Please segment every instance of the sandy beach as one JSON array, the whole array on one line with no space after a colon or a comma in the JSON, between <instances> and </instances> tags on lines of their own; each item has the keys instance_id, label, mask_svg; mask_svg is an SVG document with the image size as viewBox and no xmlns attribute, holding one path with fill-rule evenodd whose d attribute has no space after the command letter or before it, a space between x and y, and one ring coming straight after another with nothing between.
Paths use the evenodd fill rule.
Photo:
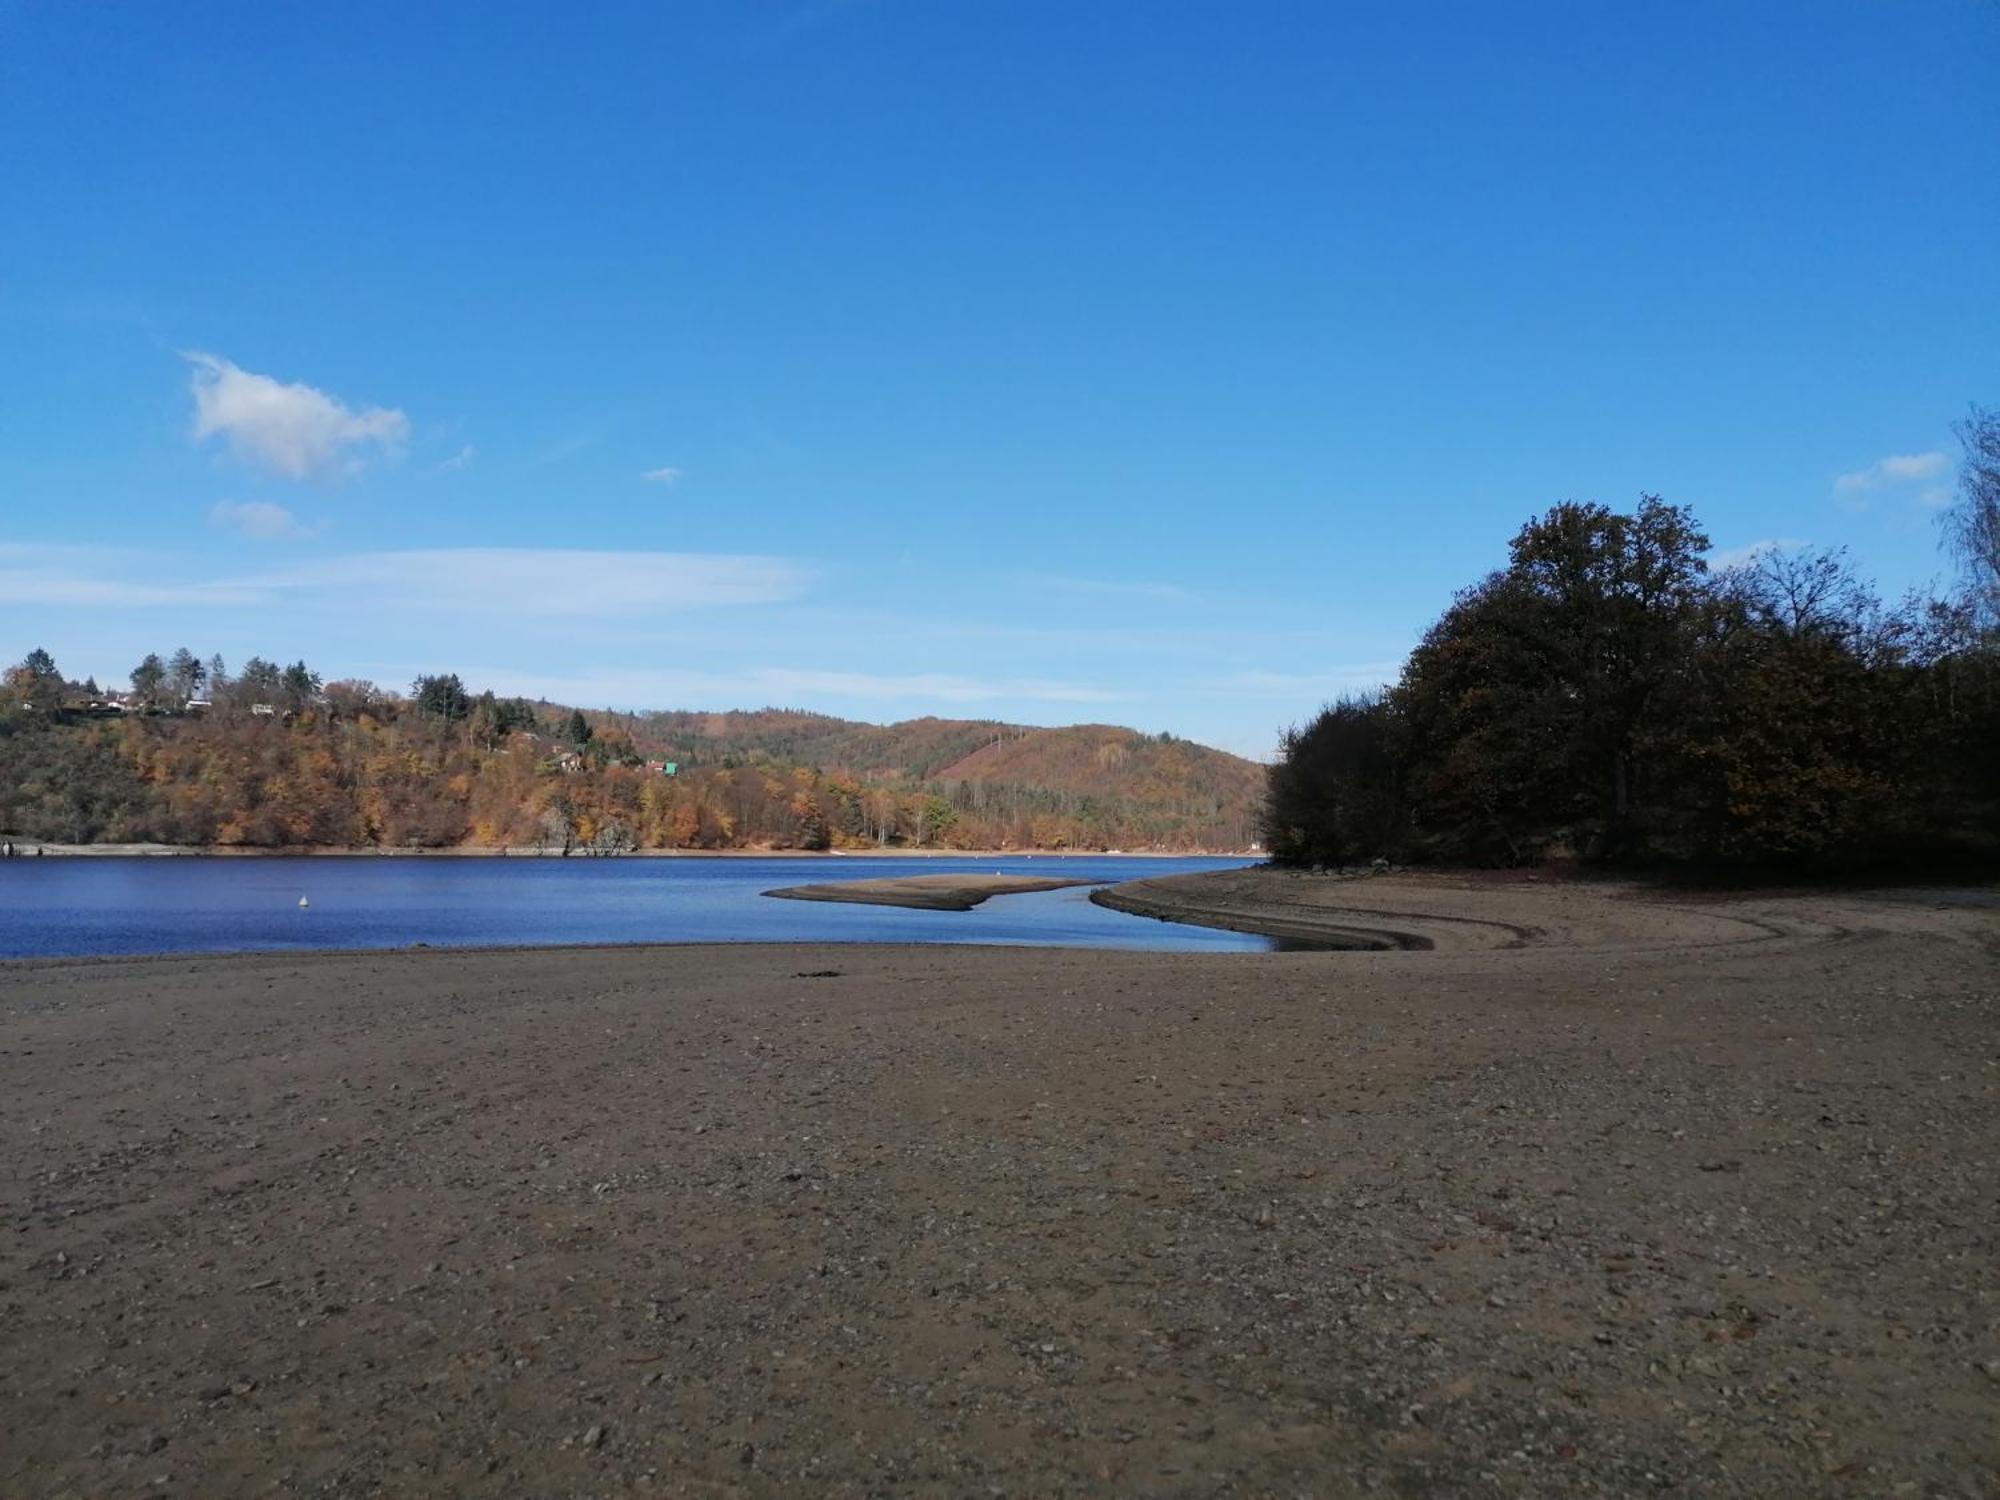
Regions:
<instances>
[{"instance_id":1,"label":"sandy beach","mask_svg":"<svg viewBox=\"0 0 2000 1500\"><path fill-rule=\"evenodd\" d=\"M1992 889L1714 897L1493 877L1397 876L1358 881L1233 871L1124 888L1134 903L1380 937L1379 951L1207 955L973 948L743 946L46 961L0 964L0 1494L55 1495L1562 1495L1986 1496L2000 1484L2000 906Z\"/></svg>"}]
</instances>

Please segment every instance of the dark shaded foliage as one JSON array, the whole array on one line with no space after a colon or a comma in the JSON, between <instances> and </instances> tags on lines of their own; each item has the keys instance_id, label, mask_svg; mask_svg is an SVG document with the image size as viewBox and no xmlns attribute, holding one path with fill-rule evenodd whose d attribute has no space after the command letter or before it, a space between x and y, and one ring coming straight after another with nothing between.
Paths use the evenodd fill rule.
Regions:
<instances>
[{"instance_id":1,"label":"dark shaded foliage","mask_svg":"<svg viewBox=\"0 0 2000 1500\"><path fill-rule=\"evenodd\" d=\"M1382 696L1343 698L1307 726L1286 732L1278 761L1270 768L1264 827L1265 841L1274 858L1287 863L1336 866L1364 861L1404 843L1406 808L1401 789L1402 757L1399 720Z\"/></svg>"},{"instance_id":2,"label":"dark shaded foliage","mask_svg":"<svg viewBox=\"0 0 2000 1500\"><path fill-rule=\"evenodd\" d=\"M419 676L412 684L411 696L418 713L448 724L466 718L472 713L473 701L456 673Z\"/></svg>"},{"instance_id":3,"label":"dark shaded foliage","mask_svg":"<svg viewBox=\"0 0 2000 1500\"><path fill-rule=\"evenodd\" d=\"M1558 505L1515 537L1509 567L1460 595L1415 649L1396 686L1380 699L1342 702L1287 737L1271 778L1266 822L1275 858L1296 863L1353 863L1376 857L1497 865L1569 854L1603 861L1668 860L1708 866L1816 866L2000 849L2000 655L1977 627L1976 601L1883 607L1837 554L1767 552L1749 566L1710 577L1701 559L1708 544L1688 512L1648 498L1628 517L1599 506Z\"/></svg>"},{"instance_id":4,"label":"dark shaded foliage","mask_svg":"<svg viewBox=\"0 0 2000 1500\"><path fill-rule=\"evenodd\" d=\"M120 749L118 730L110 725L57 725L42 715L0 710L0 829L25 838L70 843L151 838L160 821L160 800Z\"/></svg>"}]
</instances>

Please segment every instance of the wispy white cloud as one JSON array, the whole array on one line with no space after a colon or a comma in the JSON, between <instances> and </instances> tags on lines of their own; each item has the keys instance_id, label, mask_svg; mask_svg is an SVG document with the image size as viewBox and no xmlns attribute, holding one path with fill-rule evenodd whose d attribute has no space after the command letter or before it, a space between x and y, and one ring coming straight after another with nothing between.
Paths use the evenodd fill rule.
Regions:
<instances>
[{"instance_id":1,"label":"wispy white cloud","mask_svg":"<svg viewBox=\"0 0 2000 1500\"><path fill-rule=\"evenodd\" d=\"M1945 471L1948 463L1947 456L1941 452L1932 451L1916 455L1886 457L1876 465L1886 480L1907 481L1929 479Z\"/></svg>"},{"instance_id":2,"label":"wispy white cloud","mask_svg":"<svg viewBox=\"0 0 2000 1500\"><path fill-rule=\"evenodd\" d=\"M816 575L798 562L774 557L549 549L467 548L345 554L244 576L190 577L186 561L113 549L0 547L0 603L171 605L325 604L377 614L410 608L469 616L606 618L640 619L706 609L781 604L802 596Z\"/></svg>"},{"instance_id":3,"label":"wispy white cloud","mask_svg":"<svg viewBox=\"0 0 2000 1500\"><path fill-rule=\"evenodd\" d=\"M250 580L258 586L286 590L330 590L358 599L378 599L430 609L546 616L634 617L710 608L784 603L802 596L815 574L795 561L777 557L679 553L496 548L460 548L361 553L320 560Z\"/></svg>"},{"instance_id":4,"label":"wispy white cloud","mask_svg":"<svg viewBox=\"0 0 2000 1500\"><path fill-rule=\"evenodd\" d=\"M1707 561L1711 570L1719 572L1748 564L1763 554L1774 551L1789 551L1808 545L1805 540L1792 538L1768 538L1732 547L1712 549L1707 555Z\"/></svg>"},{"instance_id":5,"label":"wispy white cloud","mask_svg":"<svg viewBox=\"0 0 2000 1500\"><path fill-rule=\"evenodd\" d=\"M603 441L609 430L608 426L600 425L588 430L574 433L551 444L535 456L533 461L539 465L556 464L587 450Z\"/></svg>"},{"instance_id":6,"label":"wispy white cloud","mask_svg":"<svg viewBox=\"0 0 2000 1500\"><path fill-rule=\"evenodd\" d=\"M1327 671L1310 673L1289 673L1264 670L1249 670L1210 680L1202 685L1202 691L1214 694L1316 699L1323 700L1341 693L1372 690L1395 680L1402 668L1399 662L1378 662L1339 666Z\"/></svg>"},{"instance_id":7,"label":"wispy white cloud","mask_svg":"<svg viewBox=\"0 0 2000 1500\"><path fill-rule=\"evenodd\" d=\"M1132 698L1131 693L1046 678L982 678L936 673L892 675L773 668L762 670L761 679L784 690L886 699L934 699L952 702L974 702L1005 698L1050 702L1111 702Z\"/></svg>"},{"instance_id":8,"label":"wispy white cloud","mask_svg":"<svg viewBox=\"0 0 2000 1500\"><path fill-rule=\"evenodd\" d=\"M924 704L977 704L1004 700L1029 703L1103 703L1130 699L1134 696L1086 684L1046 679L987 678L935 673L875 674L763 665L734 672L643 669L610 669L573 675L517 672L505 669L473 669L466 678L506 694L620 708L640 708L710 704L807 706L827 702L861 702Z\"/></svg>"},{"instance_id":9,"label":"wispy white cloud","mask_svg":"<svg viewBox=\"0 0 2000 1500\"><path fill-rule=\"evenodd\" d=\"M32 570L0 570L0 604L99 609L169 607L236 607L271 603L271 596L254 590L207 584L161 584L102 578L69 576Z\"/></svg>"},{"instance_id":10,"label":"wispy white cloud","mask_svg":"<svg viewBox=\"0 0 2000 1500\"><path fill-rule=\"evenodd\" d=\"M1020 580L1024 586L1051 592L1131 600L1143 599L1174 603L1191 603L1202 597L1194 591L1173 583L1142 581L1102 580L1049 574L1028 574Z\"/></svg>"},{"instance_id":11,"label":"wispy white cloud","mask_svg":"<svg viewBox=\"0 0 2000 1500\"><path fill-rule=\"evenodd\" d=\"M639 477L644 481L670 486L678 482L684 472L680 468L669 466L664 466L642 473Z\"/></svg>"},{"instance_id":12,"label":"wispy white cloud","mask_svg":"<svg viewBox=\"0 0 2000 1500\"><path fill-rule=\"evenodd\" d=\"M272 603L274 595L247 586L215 581L191 581L163 575L157 559L139 550L66 546L0 544L0 607L25 605L95 609L171 607L232 607Z\"/></svg>"},{"instance_id":13,"label":"wispy white cloud","mask_svg":"<svg viewBox=\"0 0 2000 1500\"><path fill-rule=\"evenodd\" d=\"M435 465L439 471L459 471L468 468L476 458L476 449L469 443L462 446L459 452Z\"/></svg>"},{"instance_id":14,"label":"wispy white cloud","mask_svg":"<svg viewBox=\"0 0 2000 1500\"><path fill-rule=\"evenodd\" d=\"M239 459L271 473L294 480L335 478L358 469L367 450L395 452L407 439L410 424L402 411L377 407L354 410L331 395L302 383L287 383L246 370L219 356L196 351L183 355L193 368L192 389L196 405L194 435L197 441L221 435Z\"/></svg>"},{"instance_id":15,"label":"wispy white cloud","mask_svg":"<svg viewBox=\"0 0 2000 1500\"><path fill-rule=\"evenodd\" d=\"M238 503L225 501L214 504L209 513L209 525L260 540L293 540L312 536L312 529L306 526L286 507L271 502L255 501Z\"/></svg>"},{"instance_id":16,"label":"wispy white cloud","mask_svg":"<svg viewBox=\"0 0 2000 1500\"><path fill-rule=\"evenodd\" d=\"M1833 483L1836 493L1851 495L1914 483L1934 478L1946 471L1949 463L1948 456L1938 450L1910 455L1889 455L1860 470L1838 475Z\"/></svg>"}]
</instances>

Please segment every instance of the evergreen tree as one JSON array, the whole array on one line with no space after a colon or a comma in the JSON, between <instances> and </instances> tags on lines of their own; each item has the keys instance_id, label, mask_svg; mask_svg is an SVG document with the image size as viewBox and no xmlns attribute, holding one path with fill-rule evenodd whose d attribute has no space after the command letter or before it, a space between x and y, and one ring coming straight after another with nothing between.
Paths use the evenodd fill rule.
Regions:
<instances>
[{"instance_id":1,"label":"evergreen tree","mask_svg":"<svg viewBox=\"0 0 2000 1500\"><path fill-rule=\"evenodd\" d=\"M273 704L283 695L283 674L275 664L260 657L252 656L246 663L235 684L239 700L246 705Z\"/></svg>"},{"instance_id":2,"label":"evergreen tree","mask_svg":"<svg viewBox=\"0 0 2000 1500\"><path fill-rule=\"evenodd\" d=\"M133 693L141 703L148 707L154 706L160 696L166 677L166 668L158 655L149 653L131 673L130 678Z\"/></svg>"},{"instance_id":3,"label":"evergreen tree","mask_svg":"<svg viewBox=\"0 0 2000 1500\"><path fill-rule=\"evenodd\" d=\"M412 695L420 714L444 723L453 723L467 718L472 713L473 701L456 673L420 677L412 684Z\"/></svg>"},{"instance_id":4,"label":"evergreen tree","mask_svg":"<svg viewBox=\"0 0 2000 1500\"><path fill-rule=\"evenodd\" d=\"M287 705L293 712L301 712L311 705L321 690L322 682L320 675L311 671L301 659L284 669L281 680L281 689Z\"/></svg>"},{"instance_id":5,"label":"evergreen tree","mask_svg":"<svg viewBox=\"0 0 2000 1500\"><path fill-rule=\"evenodd\" d=\"M199 658L184 646L177 650L169 660L166 669L166 685L180 706L199 695L208 671Z\"/></svg>"}]
</instances>

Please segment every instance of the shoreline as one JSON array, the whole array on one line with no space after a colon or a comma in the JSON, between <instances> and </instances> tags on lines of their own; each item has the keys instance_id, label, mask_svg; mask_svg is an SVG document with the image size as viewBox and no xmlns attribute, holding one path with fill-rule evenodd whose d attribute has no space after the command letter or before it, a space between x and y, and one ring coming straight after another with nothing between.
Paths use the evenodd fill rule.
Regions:
<instances>
[{"instance_id":1,"label":"shoreline","mask_svg":"<svg viewBox=\"0 0 2000 1500\"><path fill-rule=\"evenodd\" d=\"M12 838L17 858L49 857L60 858L395 858L674 859L683 858L884 859L1043 859L1106 858L1158 860L1205 858L1263 860L1262 852L1237 850L1196 850L920 849L874 846L862 848L814 850L767 847L716 849L641 849L601 854L578 848L566 855L556 846L458 846L447 848L412 848L369 846L299 846L261 847L135 843L66 844Z\"/></svg>"},{"instance_id":2,"label":"shoreline","mask_svg":"<svg viewBox=\"0 0 2000 1500\"><path fill-rule=\"evenodd\" d=\"M1173 888L1170 878L1132 880L1091 892L1090 900L1101 907L1139 917L1257 935L1339 951L1425 950L1435 946L1434 940L1421 934L1387 927L1358 925L1337 911L1318 913L1274 909L1268 902L1240 905L1217 899L1210 890Z\"/></svg>"}]
</instances>

